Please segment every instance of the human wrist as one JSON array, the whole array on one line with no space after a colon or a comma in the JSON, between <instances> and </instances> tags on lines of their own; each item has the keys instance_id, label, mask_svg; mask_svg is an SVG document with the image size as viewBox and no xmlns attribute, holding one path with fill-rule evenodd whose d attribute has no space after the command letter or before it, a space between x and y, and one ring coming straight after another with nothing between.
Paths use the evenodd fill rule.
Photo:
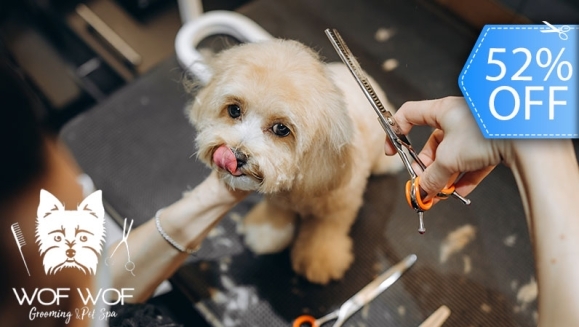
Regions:
<instances>
[{"instance_id":1,"label":"human wrist","mask_svg":"<svg viewBox=\"0 0 579 327\"><path fill-rule=\"evenodd\" d=\"M509 164L523 168L522 166L532 166L541 165L542 169L548 168L543 164L548 163L565 163L574 166L578 162L574 155L573 145L570 140L564 139L542 139L534 140L524 139L522 140L514 140L510 141L511 153L512 153Z\"/></svg>"},{"instance_id":2,"label":"human wrist","mask_svg":"<svg viewBox=\"0 0 579 327\"><path fill-rule=\"evenodd\" d=\"M189 254L193 254L197 252L200 248L200 242L193 248L188 248L172 238L163 228L161 222L161 215L164 209L159 209L155 215L154 220L155 218L155 223L158 233L162 236L164 240L168 243L174 248L180 252Z\"/></svg>"}]
</instances>

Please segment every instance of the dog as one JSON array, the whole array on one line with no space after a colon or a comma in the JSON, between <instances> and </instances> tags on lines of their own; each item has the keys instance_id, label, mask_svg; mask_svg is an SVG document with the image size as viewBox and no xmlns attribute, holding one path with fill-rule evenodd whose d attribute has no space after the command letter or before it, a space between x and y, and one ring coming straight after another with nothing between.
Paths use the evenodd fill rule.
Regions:
<instances>
[{"instance_id":1,"label":"dog","mask_svg":"<svg viewBox=\"0 0 579 327\"><path fill-rule=\"evenodd\" d=\"M197 132L195 140L199 160L218 172L219 178L233 189L256 191L264 195L263 200L253 207L243 221L245 242L254 253L263 254L279 252L291 245L291 258L293 270L313 283L324 284L341 279L353 261L353 246L349 232L363 201L363 194L370 174L394 173L402 167L400 159L384 156L385 134L376 119L376 115L346 66L340 63L324 63L316 52L298 41L275 39L261 42L241 44L216 54L210 63L212 77L199 91L187 110L189 118ZM392 110L382 90L378 89L377 93L388 109Z\"/></svg>"},{"instance_id":2,"label":"dog","mask_svg":"<svg viewBox=\"0 0 579 327\"><path fill-rule=\"evenodd\" d=\"M102 192L99 190L86 197L76 210L65 210L64 206L56 197L46 190L40 190L40 202L37 210L36 231L36 238L43 261L44 270L47 275L54 274L66 268L75 268L86 274L95 274L105 239L105 227L104 208L102 202Z\"/></svg>"}]
</instances>

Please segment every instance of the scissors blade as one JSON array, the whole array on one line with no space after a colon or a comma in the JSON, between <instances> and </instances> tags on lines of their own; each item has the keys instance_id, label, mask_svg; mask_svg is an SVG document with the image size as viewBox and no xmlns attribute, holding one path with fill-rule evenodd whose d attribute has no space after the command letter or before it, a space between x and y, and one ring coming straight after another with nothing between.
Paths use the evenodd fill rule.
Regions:
<instances>
[{"instance_id":1,"label":"scissors blade","mask_svg":"<svg viewBox=\"0 0 579 327\"><path fill-rule=\"evenodd\" d=\"M132 218L128 229L126 233L126 236L127 238L132 228L134 222L134 218L133 220ZM126 226L126 222L127 218L125 218L125 224Z\"/></svg>"},{"instance_id":2,"label":"scissors blade","mask_svg":"<svg viewBox=\"0 0 579 327\"><path fill-rule=\"evenodd\" d=\"M417 258L416 254L411 254L379 276L367 285L343 304L340 308L338 314L338 318L334 326L335 327L341 326L342 323L353 314L375 298L389 287L400 278L402 274L412 266L416 262Z\"/></svg>"},{"instance_id":3,"label":"scissors blade","mask_svg":"<svg viewBox=\"0 0 579 327\"><path fill-rule=\"evenodd\" d=\"M560 31L558 28L546 21L543 21L543 23L547 25L550 29L551 30L541 30L542 33L561 32Z\"/></svg>"},{"instance_id":4,"label":"scissors blade","mask_svg":"<svg viewBox=\"0 0 579 327\"><path fill-rule=\"evenodd\" d=\"M406 144L410 144L405 135L401 133L398 126L389 111L385 109L382 103L378 97L359 64L337 30L333 29L327 29L324 31L341 59L348 68L363 91L378 116L381 125L393 142L396 143L396 138L398 138Z\"/></svg>"},{"instance_id":5,"label":"scissors blade","mask_svg":"<svg viewBox=\"0 0 579 327\"><path fill-rule=\"evenodd\" d=\"M347 66L378 116L378 121L399 153L400 157L404 164L410 175L414 177L416 174L413 169L409 160L404 152L403 148L406 148L411 156L418 164L423 171L426 167L412 146L406 135L401 132L398 125L390 112L384 108L384 107L357 61L337 30L333 29L326 29L325 32L330 41L343 62Z\"/></svg>"}]
</instances>

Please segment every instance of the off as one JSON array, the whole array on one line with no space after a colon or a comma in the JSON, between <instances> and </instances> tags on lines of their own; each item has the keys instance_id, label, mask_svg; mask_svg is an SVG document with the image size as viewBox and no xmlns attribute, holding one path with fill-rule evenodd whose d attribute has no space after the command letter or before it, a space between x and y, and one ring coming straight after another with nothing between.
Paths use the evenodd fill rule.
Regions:
<instances>
[{"instance_id":1,"label":"off","mask_svg":"<svg viewBox=\"0 0 579 327\"><path fill-rule=\"evenodd\" d=\"M501 86L494 89L489 96L489 107L492 115L498 120L507 121L513 119L519 112L521 105L521 100L518 92L513 87L507 86ZM537 100L532 95L541 92L545 92L545 86L525 86L524 91L524 120L531 120L531 106L544 106L543 100ZM548 86L548 114L549 120L555 120L555 106L567 106L567 100L557 100L556 96L556 92L561 92L569 90L567 86ZM496 106L496 98L499 93L503 91L509 93L513 98L513 103L514 103L511 113L505 116L498 113ZM505 109L501 107L500 109Z\"/></svg>"}]
</instances>

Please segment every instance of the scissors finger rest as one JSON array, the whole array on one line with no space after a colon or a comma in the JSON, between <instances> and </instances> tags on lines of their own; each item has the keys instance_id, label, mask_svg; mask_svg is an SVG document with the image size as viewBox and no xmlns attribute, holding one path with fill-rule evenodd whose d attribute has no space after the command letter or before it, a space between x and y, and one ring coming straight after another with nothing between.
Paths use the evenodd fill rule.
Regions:
<instances>
[{"instance_id":1,"label":"scissors finger rest","mask_svg":"<svg viewBox=\"0 0 579 327\"><path fill-rule=\"evenodd\" d=\"M408 205L416 210L425 211L430 209L433 205L434 199L426 200L428 201L423 200L420 191L420 175L406 182L406 198ZM445 188L438 193L436 197L440 199L445 199L454 193L455 189L454 185Z\"/></svg>"}]
</instances>

